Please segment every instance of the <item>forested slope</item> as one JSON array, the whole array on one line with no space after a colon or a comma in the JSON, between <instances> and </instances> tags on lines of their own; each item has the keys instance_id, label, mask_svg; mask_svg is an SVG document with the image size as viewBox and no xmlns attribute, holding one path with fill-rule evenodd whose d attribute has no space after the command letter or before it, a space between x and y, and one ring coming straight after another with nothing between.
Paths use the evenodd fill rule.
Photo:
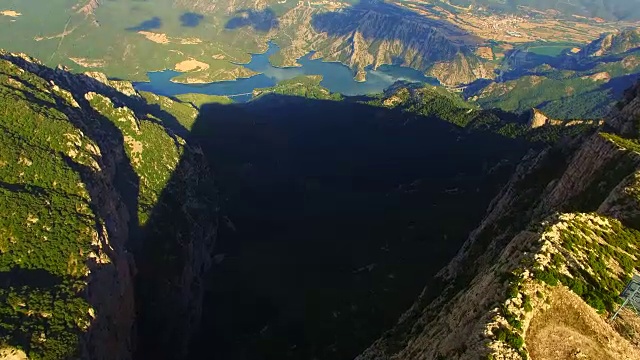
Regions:
<instances>
[{"instance_id":1,"label":"forested slope","mask_svg":"<svg viewBox=\"0 0 640 360\"><path fill-rule=\"evenodd\" d=\"M161 106L148 103L127 82L114 82L97 73L75 75L62 68L50 69L25 55L1 52L0 57L0 210L3 215L0 219L1 324L0 337L3 345L25 352L29 358L56 359L80 356L84 358L130 358L139 342L136 327L144 331L146 317L156 317L170 309L169 316L183 317L197 313L198 294L172 290L163 285L178 280L190 286L206 268L207 258L215 236L215 194L213 187L204 191L195 184L213 179L197 152L178 135L197 114L196 108L164 98L160 99ZM157 269L161 262L166 276L154 283L153 292L134 287L134 283ZM156 302L164 300L162 307L139 307L142 302ZM167 327L181 325L156 324L153 330L161 334ZM180 350L180 336L174 337L172 348ZM192 232L196 218L200 233ZM172 225L165 222L167 215L175 221ZM175 243L180 234L184 235L182 243ZM190 325L179 330L188 334ZM184 270L193 265L199 270Z\"/></svg>"}]
</instances>

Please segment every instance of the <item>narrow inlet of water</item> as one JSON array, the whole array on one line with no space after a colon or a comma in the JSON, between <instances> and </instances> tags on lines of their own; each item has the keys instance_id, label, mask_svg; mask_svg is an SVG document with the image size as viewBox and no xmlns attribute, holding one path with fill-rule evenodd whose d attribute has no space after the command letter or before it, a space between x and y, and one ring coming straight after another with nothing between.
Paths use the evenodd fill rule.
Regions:
<instances>
[{"instance_id":1,"label":"narrow inlet of water","mask_svg":"<svg viewBox=\"0 0 640 360\"><path fill-rule=\"evenodd\" d=\"M323 79L320 84L332 92L350 96L380 93L399 80L420 83L438 84L437 80L426 76L419 71L410 68L393 65L382 65L375 70L367 69L367 80L363 82L354 81L353 72L349 67L337 62L325 62L320 59L311 59L312 53L306 55L298 60L302 67L273 67L268 58L279 50L277 45L270 43L268 49L265 53L252 55L251 62L242 65L261 74L248 78L204 84L183 84L170 81L181 73L171 70L148 73L150 82L139 82L134 84L137 90L148 91L167 96L172 96L188 93L199 93L213 95L231 96L237 102L242 102L250 100L254 89L274 86L279 82L303 75L321 75Z\"/></svg>"}]
</instances>

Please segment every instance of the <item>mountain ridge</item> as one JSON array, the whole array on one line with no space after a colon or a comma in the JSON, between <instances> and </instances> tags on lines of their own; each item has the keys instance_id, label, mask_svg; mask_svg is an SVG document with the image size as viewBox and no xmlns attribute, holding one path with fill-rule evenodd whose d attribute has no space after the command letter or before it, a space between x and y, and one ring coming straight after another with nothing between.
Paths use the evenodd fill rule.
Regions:
<instances>
[{"instance_id":1,"label":"mountain ridge","mask_svg":"<svg viewBox=\"0 0 640 360\"><path fill-rule=\"evenodd\" d=\"M640 158L633 144L613 135L598 132L551 146L539 153L532 152L524 158L509 182L493 201L479 227L471 233L466 243L452 261L424 291L421 297L399 321L395 328L387 333L357 359L404 359L433 358L469 359L481 356L491 359L515 359L528 358L529 352L538 343L528 342L528 325L532 315L540 316L549 310L539 304L528 304L528 310L522 311L525 298L532 299L536 293L542 291L543 297L551 296L554 286L561 282L599 311L613 311L617 296L630 277L630 271L639 264L637 254L629 253L633 257L611 284L593 277L585 284L574 285L579 272L565 271L572 256L583 267L596 266L602 254L593 259L574 254L578 247L549 233L549 224L568 230L567 236L584 236L591 241L603 242L622 252L613 239L600 240L594 235L583 235L566 223L580 217L592 225L580 225L592 230L599 223L607 227L614 222L618 228L614 233L637 232L637 202L633 180L639 170ZM637 112L637 87L629 93L626 103L607 120L607 124L628 134ZM546 260L539 264L523 261L524 267L516 270L511 261L523 258L545 259L555 253L560 254L553 266ZM588 289L597 293L597 302L578 289ZM487 297L487 290L479 285L494 286L495 296ZM473 310L463 311L468 301L476 305ZM548 242L553 237L556 249L551 251ZM478 321L488 326L478 330ZM613 350L600 343L606 353ZM614 261L623 262L619 255ZM495 308L502 301L506 305ZM591 335L575 330L583 336ZM501 293L506 288L514 290ZM618 207L611 204L627 204Z\"/></svg>"}]
</instances>

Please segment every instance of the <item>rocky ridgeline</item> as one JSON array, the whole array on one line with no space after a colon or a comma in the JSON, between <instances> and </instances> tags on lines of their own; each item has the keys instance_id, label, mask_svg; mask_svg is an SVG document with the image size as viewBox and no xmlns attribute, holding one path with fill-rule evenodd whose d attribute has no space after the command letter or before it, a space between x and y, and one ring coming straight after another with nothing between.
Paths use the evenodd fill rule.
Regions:
<instances>
[{"instance_id":1,"label":"rocky ridgeline","mask_svg":"<svg viewBox=\"0 0 640 360\"><path fill-rule=\"evenodd\" d=\"M529 129L534 129L539 128L545 126L566 126L564 127L579 125L588 124L596 126L600 126L604 125L604 120L563 120L553 119L541 111L536 108L532 109L529 121L527 125Z\"/></svg>"},{"instance_id":2,"label":"rocky ridgeline","mask_svg":"<svg viewBox=\"0 0 640 360\"><path fill-rule=\"evenodd\" d=\"M533 151L524 158L509 182L492 202L482 222L471 234L458 254L425 289L420 298L392 329L361 355L358 360L377 359L519 359L534 356L545 358L551 336L541 319L567 311L584 323L575 323L558 315L558 325L596 343L593 349L581 349L594 358L638 358L638 352L605 321L606 317L595 312L610 313L616 306L617 296L640 262L639 243L640 207L638 181L640 174L640 156L637 143L614 134L600 132L567 139L540 152ZM626 98L607 120L601 131L613 129L629 134L634 129L640 99L636 88L629 91ZM556 354L565 351L580 351L581 344L565 341L563 346L555 345ZM610 344L591 337L594 333L611 338Z\"/></svg>"}]
</instances>

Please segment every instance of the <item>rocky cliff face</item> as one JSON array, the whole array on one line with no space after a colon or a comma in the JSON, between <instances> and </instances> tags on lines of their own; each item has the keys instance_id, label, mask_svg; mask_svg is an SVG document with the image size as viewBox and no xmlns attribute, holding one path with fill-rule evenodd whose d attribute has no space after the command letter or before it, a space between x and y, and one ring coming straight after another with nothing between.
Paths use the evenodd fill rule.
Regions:
<instances>
[{"instance_id":1,"label":"rocky cliff face","mask_svg":"<svg viewBox=\"0 0 640 360\"><path fill-rule=\"evenodd\" d=\"M455 55L452 59L438 61L426 70L426 74L439 80L441 84L448 86L455 86L472 83L474 81L480 79L495 79L497 75L495 71L496 65L484 61L480 58L475 56L470 56L463 51Z\"/></svg>"},{"instance_id":2,"label":"rocky cliff face","mask_svg":"<svg viewBox=\"0 0 640 360\"><path fill-rule=\"evenodd\" d=\"M544 126L566 126L564 127L580 125L589 124L596 126L602 126L605 122L602 120L569 120L565 121L551 118L541 111L535 108L531 110L529 121L527 125L529 129L533 129L538 128Z\"/></svg>"},{"instance_id":3,"label":"rocky cliff face","mask_svg":"<svg viewBox=\"0 0 640 360\"><path fill-rule=\"evenodd\" d=\"M553 125L557 125L560 123L556 120L550 119L549 117L542 112L536 109L533 109L528 126L528 127L532 129L540 127L548 124Z\"/></svg>"},{"instance_id":4,"label":"rocky cliff face","mask_svg":"<svg viewBox=\"0 0 640 360\"><path fill-rule=\"evenodd\" d=\"M619 133L623 135L636 138L639 136L638 129L638 121L640 118L640 87L638 85L626 91L625 90L624 98L618 103L617 108L613 109L607 121L608 125L612 127Z\"/></svg>"},{"instance_id":5,"label":"rocky cliff face","mask_svg":"<svg viewBox=\"0 0 640 360\"><path fill-rule=\"evenodd\" d=\"M50 69L26 55L1 52L0 82L3 105L0 166L0 186L4 213L10 215L0 223L0 233L14 234L17 240L2 245L1 269L8 288L0 295L12 306L3 312L2 324L19 321L21 331L1 334L3 343L25 351L29 357L51 356L99 359L129 359L137 351L146 351L142 341L151 319L163 317L167 322L153 325L159 334L173 331L172 342L157 342L156 347L168 358L174 352L184 352L190 335L196 326L201 298L201 278L208 268L216 229L216 200L211 183L212 177L198 149L188 145L177 133L184 131L179 122L194 121L197 111L188 104L174 114L190 114L186 120L173 115L170 109L151 105L126 82L110 81L102 73L72 74L62 68ZM22 215L32 225L24 235L13 225ZM37 273L40 280L32 282L24 274ZM162 269L163 279L155 278L153 271ZM155 286L153 292L140 288L148 283ZM171 256L173 263L161 262ZM172 226L165 225L168 218L172 219Z\"/></svg>"},{"instance_id":6,"label":"rocky cliff face","mask_svg":"<svg viewBox=\"0 0 640 360\"><path fill-rule=\"evenodd\" d=\"M615 240L610 234L635 234L638 219L637 178L640 168L640 158L635 143L612 134L598 133L566 140L539 153L532 152L525 157L510 181L493 201L479 227L473 231L458 254L425 289L421 297L395 326L357 359L475 359L481 356L493 359L525 359L528 351L540 351L539 327L529 328L530 323L557 310L534 299L539 292L541 298L560 296L552 286L559 282L572 289L573 295L562 295L564 300L582 306L583 301L602 311L614 309L614 300L630 275L634 264L640 264L640 255L617 242L636 241L636 235L628 235L629 240ZM638 98L629 96L621 108L607 120L617 129L627 129L635 120ZM614 255L589 254L590 242L596 242L612 249ZM592 308L594 327L615 333ZM612 355L610 345L600 344L598 356L621 358L621 354ZM619 345L626 350L625 356L632 358L638 353L626 345ZM586 294L597 289L598 295ZM616 341L625 341L617 334ZM575 326L564 323L558 326ZM596 212L592 216L583 213Z\"/></svg>"}]
</instances>

